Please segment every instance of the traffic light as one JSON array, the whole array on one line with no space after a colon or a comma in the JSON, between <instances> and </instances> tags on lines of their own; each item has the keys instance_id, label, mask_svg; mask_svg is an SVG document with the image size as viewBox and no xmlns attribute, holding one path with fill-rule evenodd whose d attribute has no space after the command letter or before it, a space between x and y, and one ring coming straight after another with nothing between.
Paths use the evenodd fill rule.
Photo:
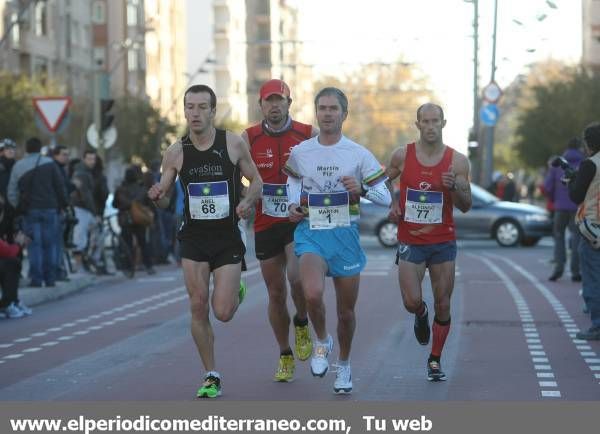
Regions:
<instances>
[{"instance_id":1,"label":"traffic light","mask_svg":"<svg viewBox=\"0 0 600 434\"><path fill-rule=\"evenodd\" d=\"M114 115L110 113L110 111L114 104L114 99L102 99L100 102L100 126L101 132L109 128L114 120Z\"/></svg>"}]
</instances>

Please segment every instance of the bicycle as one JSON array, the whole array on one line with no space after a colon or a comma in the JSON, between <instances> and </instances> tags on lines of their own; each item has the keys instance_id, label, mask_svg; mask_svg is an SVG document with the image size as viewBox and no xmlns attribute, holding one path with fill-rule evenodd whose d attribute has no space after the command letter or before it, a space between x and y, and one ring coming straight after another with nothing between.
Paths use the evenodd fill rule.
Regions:
<instances>
[{"instance_id":1,"label":"bicycle","mask_svg":"<svg viewBox=\"0 0 600 434\"><path fill-rule=\"evenodd\" d=\"M95 229L91 231L88 247L82 257L82 264L87 270L96 274L105 274L111 265L115 269L120 271L128 278L133 278L135 274L135 253L127 243L121 234L121 230L117 219L118 211L104 216L101 221ZM103 247L98 244L103 242Z\"/></svg>"}]
</instances>

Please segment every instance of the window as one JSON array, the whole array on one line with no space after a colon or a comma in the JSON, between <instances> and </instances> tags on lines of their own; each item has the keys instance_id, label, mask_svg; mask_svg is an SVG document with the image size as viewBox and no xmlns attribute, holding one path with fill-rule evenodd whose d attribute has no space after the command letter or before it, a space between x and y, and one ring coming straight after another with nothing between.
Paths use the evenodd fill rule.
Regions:
<instances>
[{"instance_id":1,"label":"window","mask_svg":"<svg viewBox=\"0 0 600 434\"><path fill-rule=\"evenodd\" d=\"M14 11L11 16L11 23L14 23L14 26L13 26L11 31L13 48L18 48L20 44L20 25L18 22L18 14Z\"/></svg>"},{"instance_id":2,"label":"window","mask_svg":"<svg viewBox=\"0 0 600 434\"><path fill-rule=\"evenodd\" d=\"M32 75L41 77L43 79L47 77L48 71L48 63L47 59L40 57L34 57L32 61Z\"/></svg>"},{"instance_id":3,"label":"window","mask_svg":"<svg viewBox=\"0 0 600 434\"><path fill-rule=\"evenodd\" d=\"M101 0L97 0L93 2L92 13L92 22L95 24L106 24L106 4Z\"/></svg>"},{"instance_id":4,"label":"window","mask_svg":"<svg viewBox=\"0 0 600 434\"><path fill-rule=\"evenodd\" d=\"M106 57L106 47L94 47L93 53L94 59L94 65L100 66L104 66L105 65Z\"/></svg>"},{"instance_id":5,"label":"window","mask_svg":"<svg viewBox=\"0 0 600 434\"><path fill-rule=\"evenodd\" d=\"M35 36L43 36L47 35L47 6L46 2L39 2L35 4L35 11L34 15L35 23Z\"/></svg>"},{"instance_id":6,"label":"window","mask_svg":"<svg viewBox=\"0 0 600 434\"><path fill-rule=\"evenodd\" d=\"M133 49L129 49L127 54L128 60L128 71L132 72L138 70L138 51Z\"/></svg>"},{"instance_id":7,"label":"window","mask_svg":"<svg viewBox=\"0 0 600 434\"><path fill-rule=\"evenodd\" d=\"M137 1L130 0L127 5L127 25L130 26L137 26L138 22L138 6Z\"/></svg>"}]
</instances>

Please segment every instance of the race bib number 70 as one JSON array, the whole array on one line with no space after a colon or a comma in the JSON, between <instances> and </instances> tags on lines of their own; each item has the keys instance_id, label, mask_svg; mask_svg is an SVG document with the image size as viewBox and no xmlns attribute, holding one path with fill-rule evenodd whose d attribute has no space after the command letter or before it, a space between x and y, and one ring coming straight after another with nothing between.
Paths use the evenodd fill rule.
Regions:
<instances>
[{"instance_id":1,"label":"race bib number 70","mask_svg":"<svg viewBox=\"0 0 600 434\"><path fill-rule=\"evenodd\" d=\"M263 213L270 216L283 218L288 217L288 211L287 207L288 203L287 186L286 184L271 184L265 183L263 186L263 196L262 201Z\"/></svg>"}]
</instances>

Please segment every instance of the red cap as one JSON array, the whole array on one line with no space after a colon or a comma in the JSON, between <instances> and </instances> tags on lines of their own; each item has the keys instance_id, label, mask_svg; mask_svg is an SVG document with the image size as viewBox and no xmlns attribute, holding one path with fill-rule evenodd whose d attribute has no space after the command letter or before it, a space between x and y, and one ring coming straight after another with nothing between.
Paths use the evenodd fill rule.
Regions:
<instances>
[{"instance_id":1,"label":"red cap","mask_svg":"<svg viewBox=\"0 0 600 434\"><path fill-rule=\"evenodd\" d=\"M273 79L266 82L261 86L260 91L260 99L266 99L270 96L276 94L288 98L290 97L290 90L288 86L284 81L277 79Z\"/></svg>"}]
</instances>

